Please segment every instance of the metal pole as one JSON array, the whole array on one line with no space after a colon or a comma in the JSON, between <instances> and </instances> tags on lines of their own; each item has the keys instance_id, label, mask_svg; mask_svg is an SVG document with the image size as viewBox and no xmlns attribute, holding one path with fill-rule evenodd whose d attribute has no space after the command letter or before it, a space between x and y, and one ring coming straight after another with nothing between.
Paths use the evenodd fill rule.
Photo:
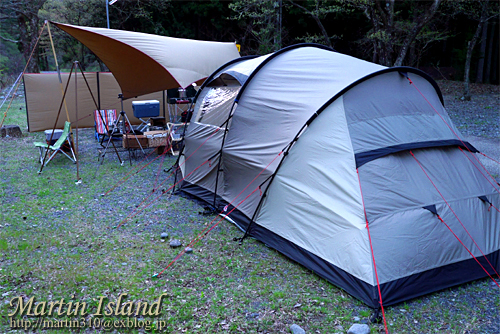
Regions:
<instances>
[{"instance_id":1,"label":"metal pole","mask_svg":"<svg viewBox=\"0 0 500 334\"><path fill-rule=\"evenodd\" d=\"M76 128L76 154L77 174L77 178L76 182L77 184L81 183L81 179L79 173L79 155L78 151L79 151L78 128L78 90L77 86L78 76L77 69L79 69L79 62L75 60L74 64L75 70L75 98ZM70 139L71 138L71 134L69 134Z\"/></svg>"},{"instance_id":2,"label":"metal pole","mask_svg":"<svg viewBox=\"0 0 500 334\"><path fill-rule=\"evenodd\" d=\"M106 9L107 23L107 28L110 29L109 14L109 4L108 0L105 0L106 5Z\"/></svg>"}]
</instances>

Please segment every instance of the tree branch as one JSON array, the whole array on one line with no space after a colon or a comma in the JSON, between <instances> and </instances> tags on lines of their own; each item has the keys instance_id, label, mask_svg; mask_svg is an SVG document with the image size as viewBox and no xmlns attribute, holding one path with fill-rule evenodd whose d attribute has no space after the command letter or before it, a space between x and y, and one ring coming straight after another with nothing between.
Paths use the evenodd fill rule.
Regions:
<instances>
[{"instance_id":1,"label":"tree branch","mask_svg":"<svg viewBox=\"0 0 500 334\"><path fill-rule=\"evenodd\" d=\"M2 36L0 34L0 38L6 41L8 41L14 43L19 43L20 41L13 40Z\"/></svg>"}]
</instances>

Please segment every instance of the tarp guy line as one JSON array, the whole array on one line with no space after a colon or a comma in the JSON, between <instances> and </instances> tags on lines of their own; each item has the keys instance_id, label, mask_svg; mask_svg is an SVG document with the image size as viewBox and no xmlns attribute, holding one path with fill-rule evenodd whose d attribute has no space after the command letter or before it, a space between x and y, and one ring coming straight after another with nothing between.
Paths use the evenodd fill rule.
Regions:
<instances>
[{"instance_id":1,"label":"tarp guy line","mask_svg":"<svg viewBox=\"0 0 500 334\"><path fill-rule=\"evenodd\" d=\"M47 22L45 22L41 29L37 39L31 53L29 58L22 73L23 77L34 53L35 49L38 45L39 40L44 29L47 24ZM7 115L7 112L10 108L14 98L15 93L16 93L20 83L20 80L19 80L13 94L10 102L9 105L4 113L3 119L0 123L0 127L2 127L5 119Z\"/></svg>"},{"instance_id":2,"label":"tarp guy line","mask_svg":"<svg viewBox=\"0 0 500 334\"><path fill-rule=\"evenodd\" d=\"M385 330L386 334L388 334L389 333L387 327L384 309L383 304L382 297L378 275L376 265L374 254L371 237L369 229L369 224L366 212L366 209L360 180L358 168L356 170L358 178L358 182L360 187L360 191L363 207L365 217L367 233L368 233L369 240L371 252L373 263L374 271L377 283L378 292L379 296L379 302L381 307L383 318Z\"/></svg>"},{"instance_id":3,"label":"tarp guy line","mask_svg":"<svg viewBox=\"0 0 500 334\"><path fill-rule=\"evenodd\" d=\"M500 279L500 276L493 266L482 251L456 214L444 197L435 184L429 176L421 164L410 149L410 153L422 170L434 187L439 194L445 202L450 210L454 215L460 223L469 236L481 253L496 274ZM456 234L452 231L450 227L445 223L448 228L466 249L469 253L483 269L494 282L500 289L500 285L498 283L480 263L477 259L472 253L463 243ZM440 220L444 223L444 222L439 215L437 215Z\"/></svg>"},{"instance_id":4,"label":"tarp guy line","mask_svg":"<svg viewBox=\"0 0 500 334\"><path fill-rule=\"evenodd\" d=\"M0 109L2 107L10 95L10 94L14 88L15 87L16 87L18 82L23 74L23 72L21 72L18 76L8 93L6 95L4 99L0 105Z\"/></svg>"}]
</instances>

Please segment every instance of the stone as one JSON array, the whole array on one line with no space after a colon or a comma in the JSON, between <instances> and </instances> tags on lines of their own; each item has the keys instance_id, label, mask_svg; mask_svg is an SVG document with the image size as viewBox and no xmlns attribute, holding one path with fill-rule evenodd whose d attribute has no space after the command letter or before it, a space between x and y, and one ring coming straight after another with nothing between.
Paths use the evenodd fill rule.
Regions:
<instances>
[{"instance_id":1,"label":"stone","mask_svg":"<svg viewBox=\"0 0 500 334\"><path fill-rule=\"evenodd\" d=\"M353 324L349 329L347 333L348 334L370 334L370 328L368 325L364 324Z\"/></svg>"},{"instance_id":2,"label":"stone","mask_svg":"<svg viewBox=\"0 0 500 334\"><path fill-rule=\"evenodd\" d=\"M344 332L344 327L342 325L338 325L333 328L336 330L342 332Z\"/></svg>"},{"instance_id":3,"label":"stone","mask_svg":"<svg viewBox=\"0 0 500 334\"><path fill-rule=\"evenodd\" d=\"M0 128L0 137L15 137L19 138L22 137L22 133L20 127L16 125L5 125Z\"/></svg>"},{"instance_id":4,"label":"stone","mask_svg":"<svg viewBox=\"0 0 500 334\"><path fill-rule=\"evenodd\" d=\"M188 247L185 249L185 253L189 253L188 254L193 252L193 249L190 247Z\"/></svg>"},{"instance_id":5,"label":"stone","mask_svg":"<svg viewBox=\"0 0 500 334\"><path fill-rule=\"evenodd\" d=\"M290 328L292 334L304 334L306 333L304 329L303 329L299 326L296 324L292 324Z\"/></svg>"},{"instance_id":6,"label":"stone","mask_svg":"<svg viewBox=\"0 0 500 334\"><path fill-rule=\"evenodd\" d=\"M179 241L180 240L174 239L172 241L171 239L170 246L170 247L175 248L179 247L183 244Z\"/></svg>"},{"instance_id":7,"label":"stone","mask_svg":"<svg viewBox=\"0 0 500 334\"><path fill-rule=\"evenodd\" d=\"M354 316L353 319L354 322L359 322L360 321L360 317L356 316Z\"/></svg>"},{"instance_id":8,"label":"stone","mask_svg":"<svg viewBox=\"0 0 500 334\"><path fill-rule=\"evenodd\" d=\"M164 239L168 238L169 234L166 232L162 232L160 237L162 238L160 239Z\"/></svg>"},{"instance_id":9,"label":"stone","mask_svg":"<svg viewBox=\"0 0 500 334\"><path fill-rule=\"evenodd\" d=\"M246 317L248 319L255 319L259 317L259 313L249 313L251 314L247 314Z\"/></svg>"}]
</instances>

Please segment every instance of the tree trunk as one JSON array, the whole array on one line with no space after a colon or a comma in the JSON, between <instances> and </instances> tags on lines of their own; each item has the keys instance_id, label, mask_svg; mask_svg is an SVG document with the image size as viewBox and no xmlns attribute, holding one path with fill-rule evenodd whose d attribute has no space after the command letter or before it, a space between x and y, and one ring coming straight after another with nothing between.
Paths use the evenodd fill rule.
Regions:
<instances>
[{"instance_id":1,"label":"tree trunk","mask_svg":"<svg viewBox=\"0 0 500 334\"><path fill-rule=\"evenodd\" d=\"M289 1L291 4L302 10L306 13L310 15L315 21L322 34L325 44L331 48L333 48L333 46L327 32L322 23L318 15L313 12L309 10L305 7L296 3L293 1ZM318 8L319 4L317 1L316 6L316 10L318 13Z\"/></svg>"},{"instance_id":2,"label":"tree trunk","mask_svg":"<svg viewBox=\"0 0 500 334\"><path fill-rule=\"evenodd\" d=\"M37 43L38 37L38 21L39 21L37 16L28 17L23 14L19 14L18 21L19 27L21 31L20 42L22 47L22 51L27 64L26 72L31 73L39 73L38 59L39 55L38 47Z\"/></svg>"},{"instance_id":3,"label":"tree trunk","mask_svg":"<svg viewBox=\"0 0 500 334\"><path fill-rule=\"evenodd\" d=\"M486 48L487 42L488 22L483 23L481 38L480 51L480 57L479 57L477 70L476 81L478 83L483 83L483 76L485 60Z\"/></svg>"},{"instance_id":4,"label":"tree trunk","mask_svg":"<svg viewBox=\"0 0 500 334\"><path fill-rule=\"evenodd\" d=\"M331 48L333 48L333 46L327 32L318 16L313 16L313 17L322 33L325 44Z\"/></svg>"},{"instance_id":5,"label":"tree trunk","mask_svg":"<svg viewBox=\"0 0 500 334\"><path fill-rule=\"evenodd\" d=\"M472 39L468 43L467 53L466 58L464 73L464 88L463 99L467 101L471 101L470 86L470 70L472 54L473 50L478 39L484 23L486 19L488 7L488 0L483 2L482 9L481 18L480 18L474 35Z\"/></svg>"},{"instance_id":6,"label":"tree trunk","mask_svg":"<svg viewBox=\"0 0 500 334\"><path fill-rule=\"evenodd\" d=\"M493 50L493 58L491 63L492 65L491 72L491 79L490 83L494 83L498 84L500 79L498 75L499 73L499 56L500 50L498 37L494 40L495 42ZM497 31L494 32L498 35Z\"/></svg>"},{"instance_id":7,"label":"tree trunk","mask_svg":"<svg viewBox=\"0 0 500 334\"><path fill-rule=\"evenodd\" d=\"M487 51L486 63L485 78L483 78L485 82L490 83L491 83L491 66L493 51L493 43L496 33L496 21L489 25L491 26L489 37L489 41Z\"/></svg>"},{"instance_id":8,"label":"tree trunk","mask_svg":"<svg viewBox=\"0 0 500 334\"><path fill-rule=\"evenodd\" d=\"M400 66L402 65L410 46L423 28L424 28L433 17L435 15L442 0L434 0L432 4L429 9L425 11L423 15L419 17L415 17L414 20L415 25L414 26L407 35L404 41L400 50L397 58L393 66Z\"/></svg>"}]
</instances>

